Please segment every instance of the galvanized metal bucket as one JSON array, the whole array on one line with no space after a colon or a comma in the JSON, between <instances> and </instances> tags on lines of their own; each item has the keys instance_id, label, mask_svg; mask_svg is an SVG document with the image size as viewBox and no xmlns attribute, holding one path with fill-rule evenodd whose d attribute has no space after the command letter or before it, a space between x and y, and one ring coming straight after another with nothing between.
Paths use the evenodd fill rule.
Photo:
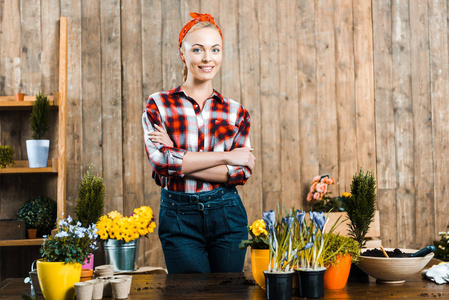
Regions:
<instances>
[{"instance_id":1,"label":"galvanized metal bucket","mask_svg":"<svg viewBox=\"0 0 449 300\"><path fill-rule=\"evenodd\" d=\"M129 242L120 241L115 239L109 239L103 242L103 248L105 260L107 264L113 265L114 272L129 271L134 271L137 266L137 261L139 245L139 238Z\"/></svg>"}]
</instances>

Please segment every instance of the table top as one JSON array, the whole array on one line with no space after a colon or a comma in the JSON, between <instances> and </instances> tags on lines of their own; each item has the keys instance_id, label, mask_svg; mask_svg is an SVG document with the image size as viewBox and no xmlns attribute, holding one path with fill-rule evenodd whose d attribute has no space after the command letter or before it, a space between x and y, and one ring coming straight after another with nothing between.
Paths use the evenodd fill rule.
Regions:
<instances>
[{"instance_id":1,"label":"table top","mask_svg":"<svg viewBox=\"0 0 449 300\"><path fill-rule=\"evenodd\" d=\"M251 273L217 273L213 274L142 274L134 275L129 300L144 299L223 299L266 299L266 292L254 283ZM345 288L341 290L325 290L324 299L375 299L398 298L416 299L437 298L449 298L449 285L438 285L428 280L424 279L419 275L415 275L402 284L386 284L376 283L372 277L369 282L361 282L349 281ZM5 279L0 285L0 299L14 300L18 299L23 300L22 295L31 295L30 284L25 284L21 278ZM37 296L38 300L45 299L41 296ZM292 299L301 299L295 295Z\"/></svg>"}]
</instances>

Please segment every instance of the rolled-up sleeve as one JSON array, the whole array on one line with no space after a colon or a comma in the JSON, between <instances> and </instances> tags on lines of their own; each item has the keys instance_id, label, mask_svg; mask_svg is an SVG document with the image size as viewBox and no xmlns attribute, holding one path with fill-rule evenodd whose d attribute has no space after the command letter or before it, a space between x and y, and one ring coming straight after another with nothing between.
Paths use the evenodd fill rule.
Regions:
<instances>
[{"instance_id":1,"label":"rolled-up sleeve","mask_svg":"<svg viewBox=\"0 0 449 300\"><path fill-rule=\"evenodd\" d=\"M183 158L187 151L183 149L168 147L162 144L156 142L152 142L148 137L148 133L155 130L153 125L164 127L161 121L157 105L150 98L147 103L146 108L142 116L142 124L144 133L145 149L150 163L154 171L159 175L167 177L171 177L176 176L183 177L182 170L182 166Z\"/></svg>"},{"instance_id":2,"label":"rolled-up sleeve","mask_svg":"<svg viewBox=\"0 0 449 300\"><path fill-rule=\"evenodd\" d=\"M239 116L237 124L239 129L234 139L232 149L246 147L251 148L249 136L250 126L250 117L248 111L242 107ZM229 178L228 185L244 185L251 175L251 171L248 167L227 165Z\"/></svg>"}]
</instances>

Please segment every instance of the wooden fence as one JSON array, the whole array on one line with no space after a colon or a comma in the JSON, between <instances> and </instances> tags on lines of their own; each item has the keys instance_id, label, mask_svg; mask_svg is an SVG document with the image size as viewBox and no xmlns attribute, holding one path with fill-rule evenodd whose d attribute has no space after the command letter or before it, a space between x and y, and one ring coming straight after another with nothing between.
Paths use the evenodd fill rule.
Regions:
<instances>
[{"instance_id":1,"label":"wooden fence","mask_svg":"<svg viewBox=\"0 0 449 300\"><path fill-rule=\"evenodd\" d=\"M151 178L151 168L144 151L141 116L148 94L180 85L182 64L177 51L177 40L180 29L190 19L189 12L207 12L212 14L223 30L225 60L220 73L214 81L214 87L226 96L242 103L251 114L251 140L257 160L255 172L247 184L240 189L250 222L260 217L262 211L274 208L276 204L305 208L305 196L313 176L329 173L338 183L332 187L333 196L349 190L352 176L361 167L376 172L383 246L418 248L432 242L440 231L446 231L449 190L444 170L449 169L448 75L448 2L433 0L378 0L374 1L330 0L150 0L146 1L128 0L7 0L1 1L0 54L0 94L11 95L18 91L33 94L41 90L49 94L57 90L58 67L57 63L59 16L67 16L69 20L68 151L67 210L72 213L80 180L91 162L95 172L103 176L106 187L106 211L115 209L127 214L140 205L150 205L158 215L159 208L159 189ZM48 177L33 179L25 175L12 178L0 176L0 218L12 218L20 205L27 197L42 190L52 196L55 181ZM27 118L16 114L0 112L1 143L17 147L17 159L27 159L24 144L30 134ZM163 266L163 256L156 233L142 243L140 265Z\"/></svg>"}]
</instances>

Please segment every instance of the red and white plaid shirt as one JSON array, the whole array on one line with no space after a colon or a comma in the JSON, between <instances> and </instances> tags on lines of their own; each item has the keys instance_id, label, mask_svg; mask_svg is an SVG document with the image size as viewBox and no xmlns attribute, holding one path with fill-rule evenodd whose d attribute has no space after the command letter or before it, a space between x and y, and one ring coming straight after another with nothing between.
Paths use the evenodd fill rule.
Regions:
<instances>
[{"instance_id":1,"label":"red and white plaid shirt","mask_svg":"<svg viewBox=\"0 0 449 300\"><path fill-rule=\"evenodd\" d=\"M216 91L205 101L203 109L178 86L170 91L152 94L148 99L142 119L146 152L153 169L152 176L158 185L168 190L180 192L193 193L212 190L222 184L184 178L182 171L182 160L187 151L196 152L218 152L229 151L235 148L250 147L249 135L250 125L250 119L248 111L235 101L224 97ZM228 165L229 185L243 185L251 175L251 170L246 167ZM155 130L154 125L159 125L165 129L173 142L174 147L168 147L150 140L148 136L149 132Z\"/></svg>"}]
</instances>

